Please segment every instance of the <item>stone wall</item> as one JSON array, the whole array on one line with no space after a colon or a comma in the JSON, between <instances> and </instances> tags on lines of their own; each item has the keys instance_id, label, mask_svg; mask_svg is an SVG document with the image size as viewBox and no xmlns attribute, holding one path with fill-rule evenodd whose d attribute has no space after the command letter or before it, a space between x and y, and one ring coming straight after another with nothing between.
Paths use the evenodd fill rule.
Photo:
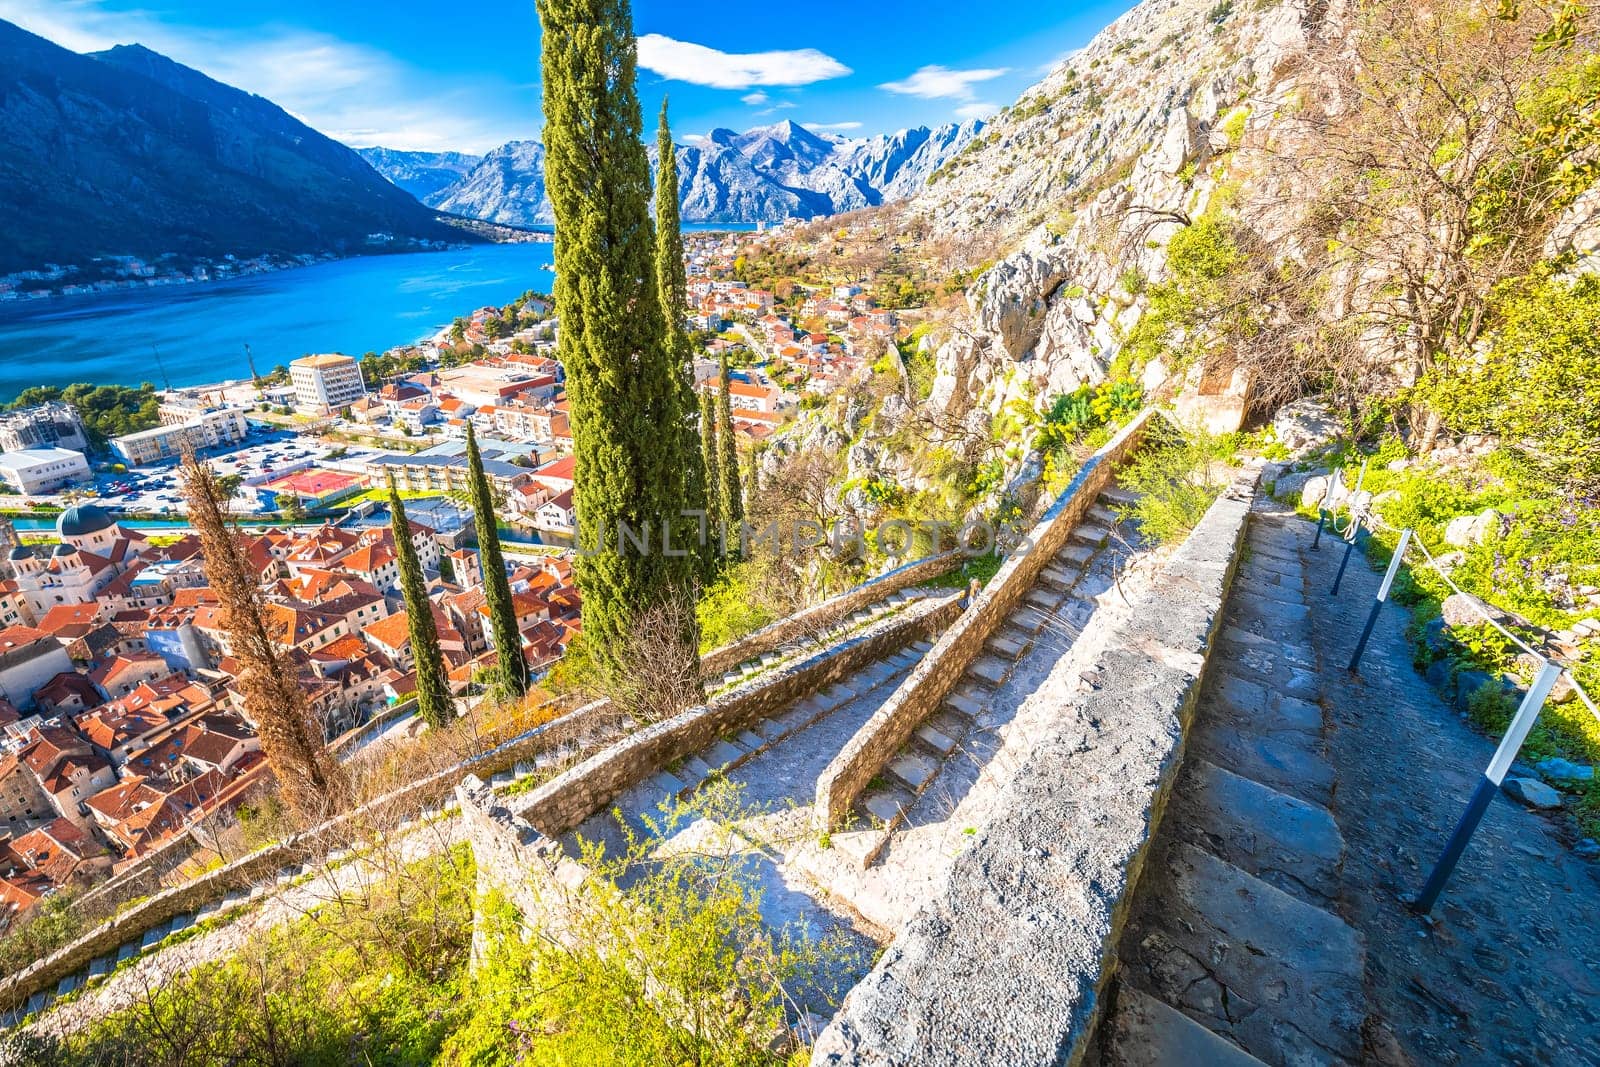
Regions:
<instances>
[{"instance_id":1,"label":"stone wall","mask_svg":"<svg viewBox=\"0 0 1600 1067\"><path fill-rule=\"evenodd\" d=\"M391 826L449 798L464 773L492 775L558 745L569 743L607 723L614 714L606 702L597 702L567 714L493 750L404 787L281 842L269 845L183 884L157 892L102 923L65 947L0 981L0 1014L17 1007L36 991L51 988L98 958L180 915L189 914L210 903L273 878L283 870L325 855L329 849L349 844L376 824Z\"/></svg>"},{"instance_id":2,"label":"stone wall","mask_svg":"<svg viewBox=\"0 0 1600 1067\"><path fill-rule=\"evenodd\" d=\"M1256 478L1253 472L1239 479L1167 564L1155 586L1115 635L1088 677L1094 689L1064 700L1057 730L1034 750L1000 797L997 816L958 857L944 886L918 912L868 976L857 985L814 1047L812 1065L1050 1065L1082 1062L1138 873L1181 761L1185 735L1242 542Z\"/></svg>"},{"instance_id":3,"label":"stone wall","mask_svg":"<svg viewBox=\"0 0 1600 1067\"><path fill-rule=\"evenodd\" d=\"M1015 549L973 604L941 638L898 689L846 745L818 779L815 810L820 831L845 825L856 798L921 724L939 706L997 628L1015 611L1022 599L1115 474L1115 470L1140 441L1156 410L1148 408L1089 459L1029 535L1027 542Z\"/></svg>"},{"instance_id":4,"label":"stone wall","mask_svg":"<svg viewBox=\"0 0 1600 1067\"><path fill-rule=\"evenodd\" d=\"M854 612L883 599L899 590L943 574L959 566L966 556L961 551L949 551L909 562L828 600L780 620L738 641L707 653L702 659L702 676L712 678L765 653L773 651L799 638L814 634L839 622Z\"/></svg>"},{"instance_id":5,"label":"stone wall","mask_svg":"<svg viewBox=\"0 0 1600 1067\"><path fill-rule=\"evenodd\" d=\"M580 892L591 874L585 866L565 855L560 845L511 812L477 776L469 775L455 790L467 840L473 852L477 876L478 909L491 893L503 898L518 910L526 927L539 931L540 935L561 939L575 909L581 905ZM481 912L475 916L472 955L474 966L483 961L485 932Z\"/></svg>"},{"instance_id":6,"label":"stone wall","mask_svg":"<svg viewBox=\"0 0 1600 1067\"><path fill-rule=\"evenodd\" d=\"M634 732L514 802L514 811L546 835L557 836L573 828L627 790L673 762L704 749L720 737L745 728L861 668L947 626L960 614L959 594L924 600L832 647L800 660L711 702Z\"/></svg>"}]
</instances>

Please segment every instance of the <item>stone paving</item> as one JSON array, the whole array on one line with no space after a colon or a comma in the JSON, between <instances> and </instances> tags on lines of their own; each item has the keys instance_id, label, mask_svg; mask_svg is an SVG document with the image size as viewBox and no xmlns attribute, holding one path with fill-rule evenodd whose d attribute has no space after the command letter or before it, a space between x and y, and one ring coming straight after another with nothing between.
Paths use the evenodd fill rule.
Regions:
<instances>
[{"instance_id":1,"label":"stone paving","mask_svg":"<svg viewBox=\"0 0 1600 1067\"><path fill-rule=\"evenodd\" d=\"M1185 760L1141 878L1119 949L1119 990L1132 989L1109 1024L1106 1059L1112 1063L1178 1062L1176 1050L1202 1040L1190 1032L1195 1022L1269 1064L1355 1063L1360 1059L1365 945L1362 936L1335 912L1344 842L1329 808L1336 783L1327 748L1299 552L1305 532L1298 520L1271 513L1253 515L1246 556L1233 585L1187 743ZM1152 1008L1145 997L1171 1010Z\"/></svg>"},{"instance_id":2,"label":"stone paving","mask_svg":"<svg viewBox=\"0 0 1600 1067\"><path fill-rule=\"evenodd\" d=\"M1337 600L1327 596L1343 547L1334 540L1311 552L1312 525L1266 502L1259 505L1191 730L1185 762L1152 846L1119 948L1118 971L1095 1056L1104 1064L1600 1064L1600 954L1591 929L1600 911L1600 876L1562 844L1563 826L1500 797L1494 804L1431 922L1416 916L1403 901L1420 887L1494 749L1413 670L1402 609L1386 607L1357 677L1344 669L1376 590L1379 575L1353 559Z\"/></svg>"}]
</instances>

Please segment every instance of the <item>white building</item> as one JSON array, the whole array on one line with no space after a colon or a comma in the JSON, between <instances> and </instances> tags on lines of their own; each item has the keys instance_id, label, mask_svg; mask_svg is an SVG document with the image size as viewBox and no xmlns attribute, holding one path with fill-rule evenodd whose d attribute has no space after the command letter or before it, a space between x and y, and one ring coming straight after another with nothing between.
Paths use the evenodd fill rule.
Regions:
<instances>
[{"instance_id":1,"label":"white building","mask_svg":"<svg viewBox=\"0 0 1600 1067\"><path fill-rule=\"evenodd\" d=\"M292 361L289 368L297 409L320 414L330 414L365 397L366 391L358 363L354 358L340 354L319 354L306 356Z\"/></svg>"},{"instance_id":2,"label":"white building","mask_svg":"<svg viewBox=\"0 0 1600 1067\"><path fill-rule=\"evenodd\" d=\"M14 411L0 413L0 450L6 452L49 447L86 451L89 444L79 416L73 405L63 401L52 401Z\"/></svg>"},{"instance_id":3,"label":"white building","mask_svg":"<svg viewBox=\"0 0 1600 1067\"><path fill-rule=\"evenodd\" d=\"M90 468L83 454L69 449L51 446L24 449L0 454L0 476L15 492L23 494L48 493L90 477Z\"/></svg>"},{"instance_id":4,"label":"white building","mask_svg":"<svg viewBox=\"0 0 1600 1067\"><path fill-rule=\"evenodd\" d=\"M112 450L129 465L136 466L160 462L180 455L183 442L186 438L197 448L214 448L243 441L249 433L249 425L243 408L231 405L207 409L179 408L170 411L165 404L162 409L163 425L151 429L117 437L112 440Z\"/></svg>"}]
</instances>

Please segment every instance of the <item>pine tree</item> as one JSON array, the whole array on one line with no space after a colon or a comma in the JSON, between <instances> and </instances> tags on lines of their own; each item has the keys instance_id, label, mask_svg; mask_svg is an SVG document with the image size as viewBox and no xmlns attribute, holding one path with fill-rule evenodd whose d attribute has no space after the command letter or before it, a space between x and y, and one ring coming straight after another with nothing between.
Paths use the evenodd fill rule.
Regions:
<instances>
[{"instance_id":1,"label":"pine tree","mask_svg":"<svg viewBox=\"0 0 1600 1067\"><path fill-rule=\"evenodd\" d=\"M496 688L503 697L520 696L526 692L527 684L526 662L522 654L522 637L515 618L515 612L498 537L497 519L490 490L473 430L469 422L467 430L467 453L471 495L484 589L498 664Z\"/></svg>"},{"instance_id":2,"label":"pine tree","mask_svg":"<svg viewBox=\"0 0 1600 1067\"><path fill-rule=\"evenodd\" d=\"M718 439L714 401L710 391L706 390L700 395L700 423L702 459L705 471L709 538L719 559L724 518L721 496Z\"/></svg>"},{"instance_id":3,"label":"pine tree","mask_svg":"<svg viewBox=\"0 0 1600 1067\"><path fill-rule=\"evenodd\" d=\"M721 387L719 397L719 421L718 434L720 491L722 516L728 526L730 545L738 545L741 541L741 525L744 518L744 510L736 438L731 415L731 381L726 354L721 357Z\"/></svg>"},{"instance_id":4,"label":"pine tree","mask_svg":"<svg viewBox=\"0 0 1600 1067\"><path fill-rule=\"evenodd\" d=\"M635 617L672 598L691 598L701 560L683 531L693 524L683 513L698 506L688 495L692 440L684 431L688 413L680 397L677 359L656 278L654 229L650 217L650 173L636 88L636 49L628 0L540 0L546 187L553 207L555 227L555 298L560 314L557 354L565 368L576 463L574 499L583 554L576 563L585 638L603 660L620 663ZM682 639L687 650L698 644L692 611L683 614L689 621ZM647 548L622 543L624 531L648 538ZM673 557L663 550L664 532L676 530Z\"/></svg>"},{"instance_id":5,"label":"pine tree","mask_svg":"<svg viewBox=\"0 0 1600 1067\"><path fill-rule=\"evenodd\" d=\"M391 515L391 527L395 545L402 593L408 617L408 633L414 665L418 715L433 728L441 728L453 720L453 704L448 686L438 634L422 568L411 534L403 504L391 473L388 481Z\"/></svg>"},{"instance_id":6,"label":"pine tree","mask_svg":"<svg viewBox=\"0 0 1600 1067\"><path fill-rule=\"evenodd\" d=\"M676 419L685 440L681 450L686 464L684 487L687 508L705 513L707 536L701 538L699 528L687 529L686 534L695 537L700 560L699 577L704 583L711 580L718 567L707 471L693 419L696 407L693 387L692 346L684 327L688 312L687 284L680 220L679 183L675 150L668 121L668 104L663 98L658 129L658 159L656 183L656 267L658 287L672 353L677 403Z\"/></svg>"},{"instance_id":7,"label":"pine tree","mask_svg":"<svg viewBox=\"0 0 1600 1067\"><path fill-rule=\"evenodd\" d=\"M348 798L348 782L340 765L329 755L319 727L314 724L292 659L278 632L267 620L258 573L242 552L235 527L226 520L225 498L214 471L197 460L192 448L184 448L183 480L193 525L201 542L203 568L208 584L220 600L222 628L228 633L228 649L239 664L238 678L248 716L255 723L266 760L271 767L287 805L303 823L315 822L341 807Z\"/></svg>"}]
</instances>

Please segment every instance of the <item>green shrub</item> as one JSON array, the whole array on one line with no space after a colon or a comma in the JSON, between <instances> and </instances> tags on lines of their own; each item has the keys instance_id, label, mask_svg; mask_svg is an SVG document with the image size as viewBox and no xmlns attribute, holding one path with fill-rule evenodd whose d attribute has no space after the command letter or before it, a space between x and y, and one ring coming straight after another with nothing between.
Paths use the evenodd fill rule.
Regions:
<instances>
[{"instance_id":1,"label":"green shrub","mask_svg":"<svg viewBox=\"0 0 1600 1067\"><path fill-rule=\"evenodd\" d=\"M1161 545L1181 541L1192 531L1226 485L1228 469L1224 461L1232 447L1225 439L1200 432L1184 434L1161 422L1152 423L1145 443L1118 475L1120 486L1140 496L1136 503L1118 508L1121 517L1135 519L1143 535Z\"/></svg>"}]
</instances>

